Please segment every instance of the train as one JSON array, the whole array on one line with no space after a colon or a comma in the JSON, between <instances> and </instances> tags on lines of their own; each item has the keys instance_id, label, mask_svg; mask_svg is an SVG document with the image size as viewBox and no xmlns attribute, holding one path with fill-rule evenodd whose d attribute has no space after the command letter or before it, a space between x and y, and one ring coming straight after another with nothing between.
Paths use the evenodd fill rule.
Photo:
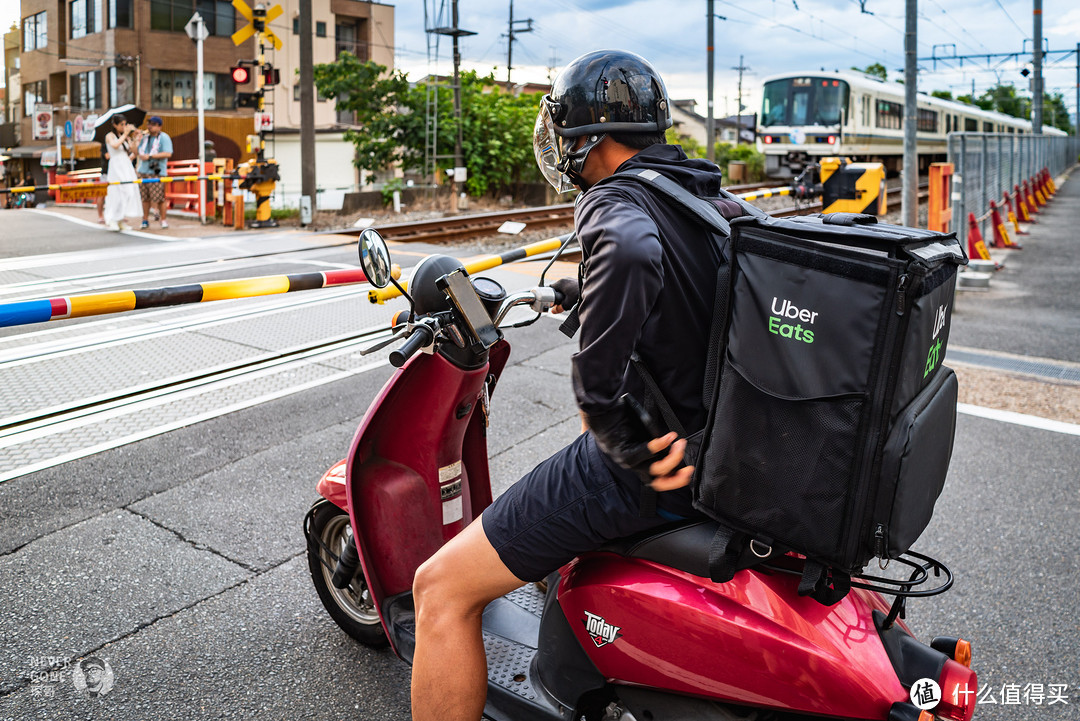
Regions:
<instances>
[{"instance_id":1,"label":"train","mask_svg":"<svg viewBox=\"0 0 1080 721\"><path fill-rule=\"evenodd\" d=\"M883 162L888 175L894 175L902 168L905 86L856 71L819 71L774 75L764 79L761 111L757 128L757 147L765 156L765 173L769 178L784 179L796 177L808 165L828 156L844 156L856 161ZM947 159L947 135L954 132L977 132L1027 134L1031 132L1030 121L956 102L938 98L919 92L917 113L917 149L920 172L924 172L930 163ZM1044 126L1043 135L1068 135L1055 127Z\"/></svg>"}]
</instances>

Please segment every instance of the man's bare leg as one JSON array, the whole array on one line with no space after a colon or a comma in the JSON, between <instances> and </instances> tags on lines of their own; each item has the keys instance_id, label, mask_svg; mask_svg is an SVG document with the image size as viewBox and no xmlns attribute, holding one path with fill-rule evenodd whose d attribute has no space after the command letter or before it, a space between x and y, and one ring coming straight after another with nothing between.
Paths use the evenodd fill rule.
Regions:
<instances>
[{"instance_id":1,"label":"man's bare leg","mask_svg":"<svg viewBox=\"0 0 1080 721\"><path fill-rule=\"evenodd\" d=\"M418 569L414 582L414 598L416 606L416 645L412 676L412 713L414 721L477 721L482 715L487 689L487 669L481 629L483 611L487 604L524 584L504 565L486 535L478 518Z\"/></svg>"}]
</instances>

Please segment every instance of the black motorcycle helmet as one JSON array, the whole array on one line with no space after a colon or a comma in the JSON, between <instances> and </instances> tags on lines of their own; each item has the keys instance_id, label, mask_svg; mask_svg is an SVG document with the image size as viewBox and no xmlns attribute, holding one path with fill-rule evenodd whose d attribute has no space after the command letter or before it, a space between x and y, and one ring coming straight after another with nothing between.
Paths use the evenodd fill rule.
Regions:
<instances>
[{"instance_id":1,"label":"black motorcycle helmet","mask_svg":"<svg viewBox=\"0 0 1080 721\"><path fill-rule=\"evenodd\" d=\"M570 62L556 78L549 93L543 99L534 130L534 153L543 176L561 193L582 184L580 173L589 151L609 133L663 133L672 123L666 89L660 76L645 59L633 53L615 50L605 50L586 54ZM574 149L577 137L588 136L582 147Z\"/></svg>"}]
</instances>

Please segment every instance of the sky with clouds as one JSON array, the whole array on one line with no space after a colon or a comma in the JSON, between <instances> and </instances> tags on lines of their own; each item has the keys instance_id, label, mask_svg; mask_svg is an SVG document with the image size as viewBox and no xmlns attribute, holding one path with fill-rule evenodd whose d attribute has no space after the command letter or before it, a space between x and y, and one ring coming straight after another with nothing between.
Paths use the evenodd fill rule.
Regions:
<instances>
[{"instance_id":1,"label":"sky with clouds","mask_svg":"<svg viewBox=\"0 0 1080 721\"><path fill-rule=\"evenodd\" d=\"M759 104L762 79L774 73L820 69L842 69L882 62L892 79L903 74L904 1L900 0L714 0L714 13L726 19L715 19L715 115L735 114L738 73L731 69L743 58L743 103L751 113ZM699 0L518 0L514 7L515 26L524 28L530 18L533 31L517 34L514 46L512 80L548 83L549 71L586 52L607 48L630 50L646 56L663 76L673 98L695 98L703 115L706 110L706 1ZM973 80L977 94L1000 82L1012 82L1025 93L1028 83L1018 72L1030 60L1033 0L919 0L918 43L919 57L1029 52L1028 57L969 61L920 62L920 90L950 90L956 95L970 92ZM450 26L451 0L383 0L395 8L395 50L396 65L416 80L431 72L448 74L452 71L450 38L441 37L437 52L429 63L427 27ZM477 33L460 41L464 67L506 78L507 34L511 0L459 0L459 27ZM1063 93L1071 112L1076 108L1076 47L1080 40L1080 3L1075 0L1043 0L1043 33L1050 50L1071 51L1069 55L1054 52L1046 58L1046 89ZM0 27L19 19L18 0L0 0Z\"/></svg>"},{"instance_id":2,"label":"sky with clouds","mask_svg":"<svg viewBox=\"0 0 1080 721\"><path fill-rule=\"evenodd\" d=\"M743 58L743 103L751 113L759 105L762 79L774 73L821 69L844 69L879 62L888 69L890 79L903 76L905 4L902 0L714 0L714 13L726 19L715 19L714 104L716 115L735 114L738 73L732 69ZM532 32L518 34L513 48L513 81L548 82L550 67L559 68L578 55L601 48L627 49L647 57L664 77L673 98L695 98L703 115L707 95L706 0L519 0L514 5L514 21L532 19ZM1033 0L918 0L918 56L923 57L1028 52L1026 59L1004 58L958 62L921 61L920 90L950 90L956 95L970 93L973 79L977 94L1000 82L1011 82L1027 93L1027 81L1019 73L1025 62L1031 63ZM461 40L463 65L505 79L510 0L459 0L459 27L478 34ZM1070 55L1052 54L1045 61L1047 91L1063 93L1072 112L1076 105L1076 49L1080 39L1080 4L1075 0L1043 0L1043 33L1050 50L1070 50ZM395 7L396 64L416 80L429 72L428 39L425 29L425 4L428 26L450 25L451 0L384 0ZM449 73L452 69L449 37L439 43L436 72Z\"/></svg>"}]
</instances>

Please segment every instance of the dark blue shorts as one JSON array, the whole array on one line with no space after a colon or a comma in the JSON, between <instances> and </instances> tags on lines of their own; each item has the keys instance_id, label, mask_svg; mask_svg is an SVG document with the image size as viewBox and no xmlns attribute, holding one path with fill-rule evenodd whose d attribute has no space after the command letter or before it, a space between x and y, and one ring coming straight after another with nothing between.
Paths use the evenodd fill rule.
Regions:
<instances>
[{"instance_id":1,"label":"dark blue shorts","mask_svg":"<svg viewBox=\"0 0 1080 721\"><path fill-rule=\"evenodd\" d=\"M596 549L606 542L668 524L681 517L691 514L687 493L671 492L660 495L667 498L677 493L681 497L659 504L666 509L644 519L639 514L641 484L634 475L621 469L613 471L604 460L591 433L584 433L573 442L540 464L499 497L483 512L482 521L486 536L510 571L522 581L538 581L582 553Z\"/></svg>"}]
</instances>

